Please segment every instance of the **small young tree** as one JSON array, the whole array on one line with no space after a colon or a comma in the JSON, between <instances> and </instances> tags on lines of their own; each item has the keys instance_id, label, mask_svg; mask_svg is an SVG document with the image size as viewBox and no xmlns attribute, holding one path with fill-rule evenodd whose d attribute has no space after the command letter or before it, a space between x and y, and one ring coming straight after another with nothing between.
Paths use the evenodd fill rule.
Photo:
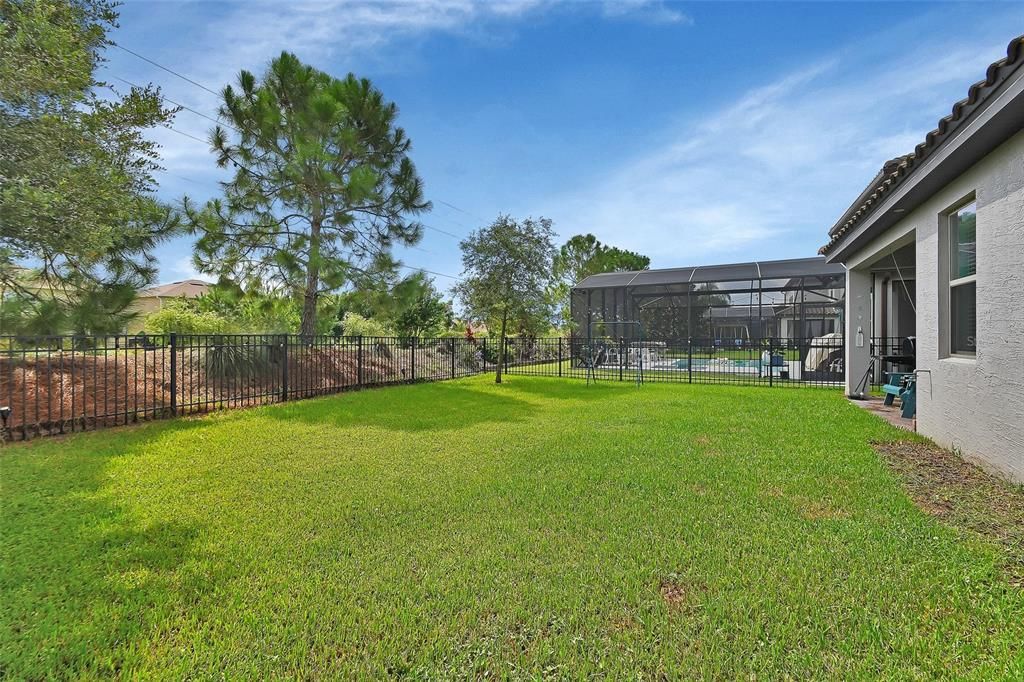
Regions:
<instances>
[{"instance_id":1,"label":"small young tree","mask_svg":"<svg viewBox=\"0 0 1024 682\"><path fill-rule=\"evenodd\" d=\"M552 221L544 218L536 220L529 218L518 222L507 215L501 215L489 226L475 231L460 243L464 271L456 292L472 316L497 323L499 327L499 351L495 382L501 384L504 349L508 322L514 319L551 318L551 304L547 291L553 279L552 268L554 254Z\"/></svg>"},{"instance_id":2,"label":"small young tree","mask_svg":"<svg viewBox=\"0 0 1024 682\"><path fill-rule=\"evenodd\" d=\"M185 210L190 227L199 234L195 258L201 271L233 278L240 282L274 282L302 299L301 334L310 336L316 331L318 300L324 292L337 290L368 273L395 268L390 249L393 244L413 245L421 238L422 226L405 218L430 209L423 197L422 182L408 156L410 142L402 128L396 126L397 107L367 80L350 75L340 80L300 62L295 55L285 52L272 61L266 74L259 80L247 70L240 73L237 90L229 85L224 90L220 114L235 132L216 126L210 137L221 167L235 167L234 179L224 184L224 198L210 201L200 211L186 199Z\"/></svg>"},{"instance_id":3,"label":"small young tree","mask_svg":"<svg viewBox=\"0 0 1024 682\"><path fill-rule=\"evenodd\" d=\"M451 325L453 314L451 306L436 288L431 280L423 272L417 272L403 280L392 290L397 303L397 310L394 316L394 325L401 336L436 336Z\"/></svg>"}]
</instances>

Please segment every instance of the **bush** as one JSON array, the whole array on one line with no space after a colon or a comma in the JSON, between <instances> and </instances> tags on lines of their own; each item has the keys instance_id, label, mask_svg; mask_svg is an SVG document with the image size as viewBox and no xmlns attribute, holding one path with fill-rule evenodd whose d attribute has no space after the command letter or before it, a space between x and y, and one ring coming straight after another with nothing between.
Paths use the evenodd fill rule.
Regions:
<instances>
[{"instance_id":1,"label":"bush","mask_svg":"<svg viewBox=\"0 0 1024 682\"><path fill-rule=\"evenodd\" d=\"M497 340L493 340L485 345L482 340L480 343L481 356L488 364L495 365L498 361L498 347L499 343Z\"/></svg>"},{"instance_id":2,"label":"bush","mask_svg":"<svg viewBox=\"0 0 1024 682\"><path fill-rule=\"evenodd\" d=\"M457 343L455 349L457 354L456 361L461 368L473 371L478 371L482 368L483 356L480 346L467 343Z\"/></svg>"},{"instance_id":3,"label":"bush","mask_svg":"<svg viewBox=\"0 0 1024 682\"><path fill-rule=\"evenodd\" d=\"M195 310L183 300L169 302L161 309L147 316L143 327L147 333L160 334L175 332L181 334L215 334L230 333L234 329L231 321L217 313L211 311L199 312Z\"/></svg>"},{"instance_id":4,"label":"bush","mask_svg":"<svg viewBox=\"0 0 1024 682\"><path fill-rule=\"evenodd\" d=\"M366 318L354 312L346 312L341 322L341 333L345 336L377 336L381 337L396 336L395 330L377 320L370 318Z\"/></svg>"}]
</instances>

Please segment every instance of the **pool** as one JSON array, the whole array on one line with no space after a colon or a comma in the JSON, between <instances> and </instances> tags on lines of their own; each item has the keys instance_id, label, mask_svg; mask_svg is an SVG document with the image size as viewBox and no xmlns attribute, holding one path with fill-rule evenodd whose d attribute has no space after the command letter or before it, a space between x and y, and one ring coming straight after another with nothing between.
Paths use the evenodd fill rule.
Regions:
<instances>
[{"instance_id":1,"label":"pool","mask_svg":"<svg viewBox=\"0 0 1024 682\"><path fill-rule=\"evenodd\" d=\"M690 369L712 371L758 370L762 365L762 361L758 359L700 358L692 359L680 359L669 363L672 368L681 369Z\"/></svg>"}]
</instances>

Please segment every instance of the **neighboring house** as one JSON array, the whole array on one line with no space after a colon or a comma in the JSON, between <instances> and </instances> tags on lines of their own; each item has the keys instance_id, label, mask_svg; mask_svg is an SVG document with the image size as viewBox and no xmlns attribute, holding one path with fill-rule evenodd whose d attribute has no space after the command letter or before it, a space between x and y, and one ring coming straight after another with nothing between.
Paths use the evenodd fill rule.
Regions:
<instances>
[{"instance_id":1,"label":"neighboring house","mask_svg":"<svg viewBox=\"0 0 1024 682\"><path fill-rule=\"evenodd\" d=\"M214 284L200 280L190 279L139 290L133 308L139 315L129 323L127 333L137 333L143 329L145 319L147 315L160 309L169 301L177 299L192 299L206 294Z\"/></svg>"},{"instance_id":2,"label":"neighboring house","mask_svg":"<svg viewBox=\"0 0 1024 682\"><path fill-rule=\"evenodd\" d=\"M915 335L918 376L917 428L922 433L1017 480L1024 481L1024 35L1010 42L1006 58L991 64L984 80L970 87L969 92L911 154L889 161L830 231L830 240L821 250L829 262L846 265L846 390L852 395L872 361L870 336Z\"/></svg>"}]
</instances>

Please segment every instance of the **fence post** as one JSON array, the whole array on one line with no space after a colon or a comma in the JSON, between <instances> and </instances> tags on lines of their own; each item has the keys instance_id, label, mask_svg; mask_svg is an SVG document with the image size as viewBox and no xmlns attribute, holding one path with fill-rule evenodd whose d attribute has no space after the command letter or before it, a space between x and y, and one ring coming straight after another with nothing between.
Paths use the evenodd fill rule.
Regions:
<instances>
[{"instance_id":1,"label":"fence post","mask_svg":"<svg viewBox=\"0 0 1024 682\"><path fill-rule=\"evenodd\" d=\"M411 381L415 383L416 377L416 337L414 336L411 343Z\"/></svg>"},{"instance_id":2,"label":"fence post","mask_svg":"<svg viewBox=\"0 0 1024 682\"><path fill-rule=\"evenodd\" d=\"M687 367L688 369L688 383L692 384L692 337L688 337Z\"/></svg>"},{"instance_id":3,"label":"fence post","mask_svg":"<svg viewBox=\"0 0 1024 682\"><path fill-rule=\"evenodd\" d=\"M563 341L560 336L558 339L558 376L562 378L563 372L562 364L563 362Z\"/></svg>"},{"instance_id":4,"label":"fence post","mask_svg":"<svg viewBox=\"0 0 1024 682\"><path fill-rule=\"evenodd\" d=\"M178 386L177 375L177 335L174 331L169 334L170 358L170 407L172 415L177 416L177 390Z\"/></svg>"},{"instance_id":5,"label":"fence post","mask_svg":"<svg viewBox=\"0 0 1024 682\"><path fill-rule=\"evenodd\" d=\"M282 335L282 374L281 379L282 383L281 392L281 401L287 401L288 395L288 382L289 378L288 373L288 352L289 338L287 334Z\"/></svg>"},{"instance_id":6,"label":"fence post","mask_svg":"<svg viewBox=\"0 0 1024 682\"><path fill-rule=\"evenodd\" d=\"M451 378L454 379L456 375L456 350L458 346L458 339L452 337L451 342Z\"/></svg>"},{"instance_id":7,"label":"fence post","mask_svg":"<svg viewBox=\"0 0 1024 682\"><path fill-rule=\"evenodd\" d=\"M510 340L506 337L504 341L504 346L501 350L501 354L498 360L503 366L503 374L508 374L509 364L508 360L509 358L508 346L509 347Z\"/></svg>"},{"instance_id":8,"label":"fence post","mask_svg":"<svg viewBox=\"0 0 1024 682\"><path fill-rule=\"evenodd\" d=\"M364 380L363 375L363 336L359 335L357 338L357 386L362 386Z\"/></svg>"},{"instance_id":9,"label":"fence post","mask_svg":"<svg viewBox=\"0 0 1024 682\"><path fill-rule=\"evenodd\" d=\"M482 348L481 352L482 362L482 372L487 372L487 362L486 358L487 352L487 339L486 337L482 339Z\"/></svg>"},{"instance_id":10,"label":"fence post","mask_svg":"<svg viewBox=\"0 0 1024 682\"><path fill-rule=\"evenodd\" d=\"M840 347L840 356L844 359L842 379L845 383L846 373L848 369L845 365L845 360L846 356L845 349L846 344L845 333L840 339L839 345ZM880 378L884 378L880 371L880 366L877 375L875 369L876 365L872 361L871 372L871 378L870 380L873 384L875 376L879 376ZM866 389L870 391L870 385ZM797 357L803 357L802 354Z\"/></svg>"},{"instance_id":11,"label":"fence post","mask_svg":"<svg viewBox=\"0 0 1024 682\"><path fill-rule=\"evenodd\" d=\"M620 337L619 352L619 382L623 381L624 350L625 346L625 341L624 337Z\"/></svg>"},{"instance_id":12,"label":"fence post","mask_svg":"<svg viewBox=\"0 0 1024 682\"><path fill-rule=\"evenodd\" d=\"M773 386L773 376L774 372L773 367L773 342L771 337L769 337L768 342L768 352L769 356L768 363L769 385L770 387Z\"/></svg>"}]
</instances>

